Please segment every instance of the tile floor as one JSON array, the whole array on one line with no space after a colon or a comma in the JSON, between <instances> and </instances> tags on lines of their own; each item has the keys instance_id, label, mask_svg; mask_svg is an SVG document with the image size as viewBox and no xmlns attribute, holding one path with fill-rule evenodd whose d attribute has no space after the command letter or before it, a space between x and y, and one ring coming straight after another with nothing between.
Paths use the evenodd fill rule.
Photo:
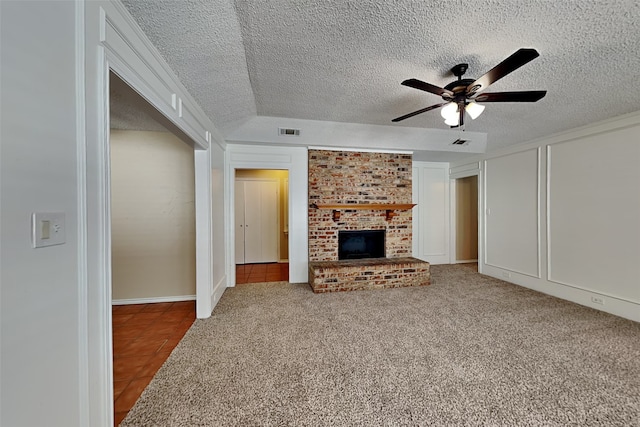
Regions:
<instances>
[{"instance_id":1,"label":"tile floor","mask_svg":"<svg viewBox=\"0 0 640 427\"><path fill-rule=\"evenodd\" d=\"M195 301L128 305L112 306L113 320L113 346L114 358L113 363L114 385L114 423L117 427L133 406L144 389L195 320Z\"/></svg>"},{"instance_id":2,"label":"tile floor","mask_svg":"<svg viewBox=\"0 0 640 427\"><path fill-rule=\"evenodd\" d=\"M116 427L125 417L158 370L195 320L195 301L128 305L117 305L112 308L113 317L114 423ZM269 264L248 264L236 266L237 284L282 281L288 281L288 263L271 263Z\"/></svg>"},{"instance_id":3,"label":"tile floor","mask_svg":"<svg viewBox=\"0 0 640 427\"><path fill-rule=\"evenodd\" d=\"M236 265L236 284L269 282L284 281L288 281L289 277L288 275L289 267L289 263L270 263L268 264L252 264Z\"/></svg>"}]
</instances>

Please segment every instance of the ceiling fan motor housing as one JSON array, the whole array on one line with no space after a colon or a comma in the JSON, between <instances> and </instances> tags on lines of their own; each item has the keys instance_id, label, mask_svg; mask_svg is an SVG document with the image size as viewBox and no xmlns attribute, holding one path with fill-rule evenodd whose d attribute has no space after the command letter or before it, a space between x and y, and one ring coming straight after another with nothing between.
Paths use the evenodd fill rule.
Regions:
<instances>
[{"instance_id":1,"label":"ceiling fan motor housing","mask_svg":"<svg viewBox=\"0 0 640 427\"><path fill-rule=\"evenodd\" d=\"M452 97L446 93L442 95L442 98L447 101L452 101L457 100L460 96L464 100L467 94L467 87L475 81L472 79L460 79L446 85L444 88L454 93L454 96Z\"/></svg>"}]
</instances>

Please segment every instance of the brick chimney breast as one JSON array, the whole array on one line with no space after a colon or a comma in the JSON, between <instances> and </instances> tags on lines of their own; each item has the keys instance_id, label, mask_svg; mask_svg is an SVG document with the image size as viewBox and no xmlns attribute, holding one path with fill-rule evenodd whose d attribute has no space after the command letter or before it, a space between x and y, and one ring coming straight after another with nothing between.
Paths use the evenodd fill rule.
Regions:
<instances>
[{"instance_id":1,"label":"brick chimney breast","mask_svg":"<svg viewBox=\"0 0 640 427\"><path fill-rule=\"evenodd\" d=\"M410 204L412 200L412 158L411 154L357 152L321 150L309 150L308 156L309 168L309 204ZM342 209L338 222L334 221L331 209L317 209L309 207L309 261L338 261L338 230L386 230L386 258L410 257L412 250L412 213L411 209L395 211L396 215L388 221L384 210L365 209L361 210Z\"/></svg>"}]
</instances>

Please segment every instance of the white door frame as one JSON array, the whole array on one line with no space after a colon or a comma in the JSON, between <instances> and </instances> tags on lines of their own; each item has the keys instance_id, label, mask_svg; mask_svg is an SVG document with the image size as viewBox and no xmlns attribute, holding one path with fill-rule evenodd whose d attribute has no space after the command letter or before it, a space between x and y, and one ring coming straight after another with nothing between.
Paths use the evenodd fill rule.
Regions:
<instances>
[{"instance_id":1,"label":"white door frame","mask_svg":"<svg viewBox=\"0 0 640 427\"><path fill-rule=\"evenodd\" d=\"M79 274L86 274L86 304L81 304L81 318L86 318L86 330L82 328L83 338L86 342L85 352L88 366L87 381L88 425L113 426L113 391L111 289L111 238L109 132L109 71L112 70L181 131L194 142L196 218L196 288L198 317L209 317L213 306L211 222L211 169L210 146L214 139L213 134L205 129L216 130L213 125L200 109L120 2L97 1L84 3L84 22L86 126L86 152L78 160L86 174L86 185L81 189L85 194L86 208L79 220L87 228L86 243L87 247L86 266L79 266Z\"/></svg>"},{"instance_id":2,"label":"white door frame","mask_svg":"<svg viewBox=\"0 0 640 427\"><path fill-rule=\"evenodd\" d=\"M227 253L232 255L227 258L227 287L234 287L236 282L235 269L235 205L234 201L236 169L248 169L287 170L289 178L288 205L289 231L289 282L294 283L307 283L308 279L308 163L306 147L288 147L261 145L228 144L225 154L225 225Z\"/></svg>"},{"instance_id":3,"label":"white door frame","mask_svg":"<svg viewBox=\"0 0 640 427\"><path fill-rule=\"evenodd\" d=\"M483 177L479 163L475 163L470 165L464 166L454 172L450 171L450 203L451 207L450 212L450 245L451 249L450 260L451 265L456 263L456 218L455 179L464 178L473 176L477 176L478 211L478 272L481 273L483 268L481 260L484 252L482 241L483 243L484 228L482 220L483 181Z\"/></svg>"},{"instance_id":4,"label":"white door frame","mask_svg":"<svg viewBox=\"0 0 640 427\"><path fill-rule=\"evenodd\" d=\"M457 214L458 216L457 207L457 180L474 176L478 176L479 181L479 174L478 172L465 176L458 176L454 178L450 178L450 252L450 264L473 262L473 260L457 260ZM479 240L480 235L479 227L480 225L480 211L478 210L478 237ZM478 242L478 250L479 252L480 244L480 239ZM476 262L479 260L480 253L478 252L478 258ZM479 198L478 199L478 209L480 205ZM479 196L479 187L477 190Z\"/></svg>"}]
</instances>

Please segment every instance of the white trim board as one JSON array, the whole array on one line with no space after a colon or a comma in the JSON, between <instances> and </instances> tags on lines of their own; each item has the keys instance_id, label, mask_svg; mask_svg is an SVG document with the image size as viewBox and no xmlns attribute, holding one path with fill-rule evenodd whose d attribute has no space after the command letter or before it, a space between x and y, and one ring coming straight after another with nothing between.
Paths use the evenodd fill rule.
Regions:
<instances>
[{"instance_id":1,"label":"white trim board","mask_svg":"<svg viewBox=\"0 0 640 427\"><path fill-rule=\"evenodd\" d=\"M80 425L89 425L91 417L90 408L90 393L91 387L89 326L88 295L89 282L87 269L88 265L87 242L87 170L86 96L85 79L85 47L84 43L85 25L85 2L75 2L76 72L76 130L77 186L78 209L77 214L78 222L77 226L78 240L78 299L79 303L78 324L78 338L79 344L78 365L79 387L79 417Z\"/></svg>"},{"instance_id":2,"label":"white trim board","mask_svg":"<svg viewBox=\"0 0 640 427\"><path fill-rule=\"evenodd\" d=\"M191 301L196 301L196 295L185 295L183 296L175 296L157 297L141 298L125 299L113 300L112 303L113 306L124 305L141 304L160 303L174 302Z\"/></svg>"},{"instance_id":3,"label":"white trim board","mask_svg":"<svg viewBox=\"0 0 640 427\"><path fill-rule=\"evenodd\" d=\"M311 150L341 151L348 152L358 152L377 153L400 154L412 155L414 151L398 150L375 149L357 148L336 147L318 146L309 146L308 149Z\"/></svg>"}]
</instances>

